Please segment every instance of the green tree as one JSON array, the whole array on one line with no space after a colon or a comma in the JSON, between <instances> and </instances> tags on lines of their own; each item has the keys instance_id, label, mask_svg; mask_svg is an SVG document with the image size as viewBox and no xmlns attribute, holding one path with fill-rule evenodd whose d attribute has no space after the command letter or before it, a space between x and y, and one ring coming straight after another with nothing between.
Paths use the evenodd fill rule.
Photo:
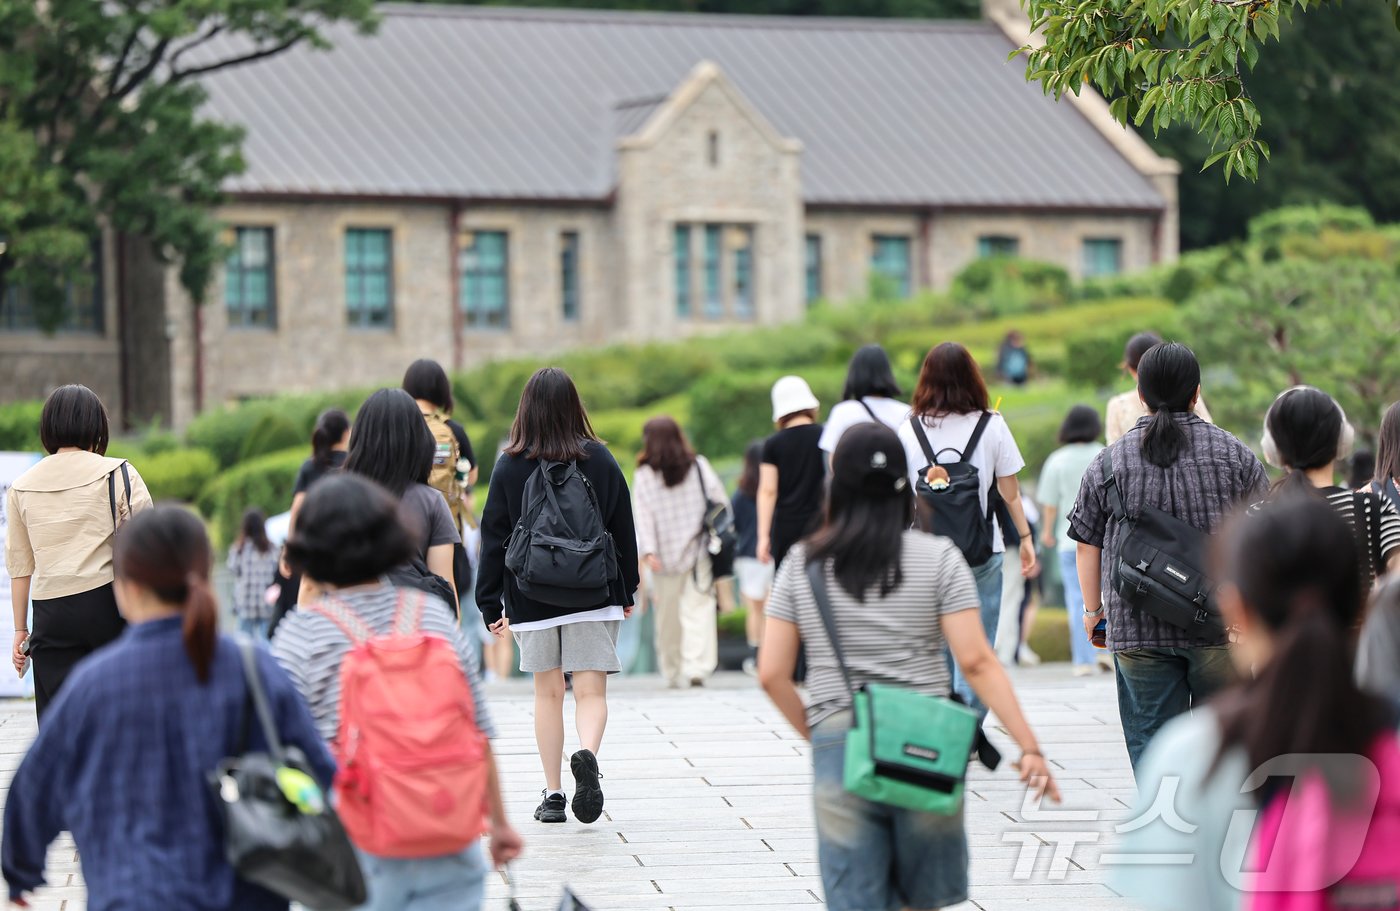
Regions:
<instances>
[{"instance_id":1,"label":"green tree","mask_svg":"<svg viewBox=\"0 0 1400 911\"><path fill-rule=\"evenodd\" d=\"M1282 26L1297 14L1320 4L1318 0L1026 0L1033 28L1043 34L1044 44L1026 47L1028 77L1058 97L1092 83L1110 100L1111 109L1120 122L1152 126L1155 132L1174 124L1184 124L1209 139L1211 152L1204 166L1222 161L1226 180L1234 173L1255 180L1262 160L1270 158L1271 146L1260 136L1261 114L1246 76L1258 64L1262 46L1269 38L1280 39Z\"/></svg>"},{"instance_id":2,"label":"green tree","mask_svg":"<svg viewBox=\"0 0 1400 911\"><path fill-rule=\"evenodd\" d=\"M200 302L220 255L218 227L211 213L224 180L242 170L239 128L200 118L205 95L199 79L219 70L273 56L301 43L328 47L321 29L331 21L348 20L367 32L375 23L372 0L0 0L0 235L7 243L0 261L0 290L8 280L26 286L40 327L50 332L63 323L67 285L88 269L92 239L104 225L149 239L158 255L179 266L182 285Z\"/></svg>"},{"instance_id":3,"label":"green tree","mask_svg":"<svg viewBox=\"0 0 1400 911\"><path fill-rule=\"evenodd\" d=\"M642 10L684 12L797 16L837 16L963 19L977 18L980 14L980 0L486 0L485 4L477 0L448 0L473 5L503 5L512 6ZM420 2L442 2L442 0L420 0Z\"/></svg>"},{"instance_id":4,"label":"green tree","mask_svg":"<svg viewBox=\"0 0 1400 911\"><path fill-rule=\"evenodd\" d=\"M1400 390L1400 336L1393 331L1396 312L1400 312L1400 283L1394 262L1365 259L1308 260L1288 259L1273 262L1241 264L1226 283L1195 298L1184 313L1185 330L1204 365L1224 373L1210 379L1210 405L1225 425L1256 436L1263 413L1280 390L1302 383L1318 386L1336 397L1364 437L1374 435L1382 412Z\"/></svg>"}]
</instances>

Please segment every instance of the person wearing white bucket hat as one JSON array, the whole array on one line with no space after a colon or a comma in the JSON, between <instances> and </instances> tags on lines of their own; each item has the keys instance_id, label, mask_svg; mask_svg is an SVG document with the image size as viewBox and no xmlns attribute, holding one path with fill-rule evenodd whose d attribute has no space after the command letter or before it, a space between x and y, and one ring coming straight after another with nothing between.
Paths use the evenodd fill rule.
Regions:
<instances>
[{"instance_id":1,"label":"person wearing white bucket hat","mask_svg":"<svg viewBox=\"0 0 1400 911\"><path fill-rule=\"evenodd\" d=\"M779 430L764 443L758 495L758 560L780 563L790 547L810 531L821 509L826 472L824 459L819 444L824 427L818 422L820 403L804 379L797 376L785 376L776 381L772 389L773 420Z\"/></svg>"}]
</instances>

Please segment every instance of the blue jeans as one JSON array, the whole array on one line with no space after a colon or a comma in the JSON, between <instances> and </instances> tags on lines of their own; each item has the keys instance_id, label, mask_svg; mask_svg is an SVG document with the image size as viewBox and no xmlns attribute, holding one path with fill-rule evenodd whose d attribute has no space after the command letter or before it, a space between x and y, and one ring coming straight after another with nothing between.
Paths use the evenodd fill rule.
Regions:
<instances>
[{"instance_id":1,"label":"blue jeans","mask_svg":"<svg viewBox=\"0 0 1400 911\"><path fill-rule=\"evenodd\" d=\"M812 732L815 808L821 875L829 911L892 911L943 908L965 902L968 892L968 851L962 811L949 815L918 812L868 801L847 792L843 784L845 741L851 722L851 713L845 710L819 723Z\"/></svg>"},{"instance_id":2,"label":"blue jeans","mask_svg":"<svg viewBox=\"0 0 1400 911\"><path fill-rule=\"evenodd\" d=\"M358 911L479 911L483 905L487 867L482 846L479 839L460 854L418 859L401 859L377 857L362 851L358 852L368 891L368 900Z\"/></svg>"},{"instance_id":3,"label":"blue jeans","mask_svg":"<svg viewBox=\"0 0 1400 911\"><path fill-rule=\"evenodd\" d=\"M972 569L981 606L980 611L982 623L989 643L995 643L1000 614L1003 577L1001 573L1005 555L997 552L983 565ZM960 695L966 704L985 716L987 708L977 697L957 666L950 651L948 657L953 677L953 691Z\"/></svg>"},{"instance_id":4,"label":"blue jeans","mask_svg":"<svg viewBox=\"0 0 1400 911\"><path fill-rule=\"evenodd\" d=\"M1195 707L1235 680L1236 673L1227 645L1197 648L1142 648L1115 652L1118 701L1130 763L1135 768L1151 740L1167 722Z\"/></svg>"},{"instance_id":5,"label":"blue jeans","mask_svg":"<svg viewBox=\"0 0 1400 911\"><path fill-rule=\"evenodd\" d=\"M269 620L263 619L241 618L238 622L239 630L243 634L261 642L267 642L269 637Z\"/></svg>"},{"instance_id":6,"label":"blue jeans","mask_svg":"<svg viewBox=\"0 0 1400 911\"><path fill-rule=\"evenodd\" d=\"M1090 642L1083 628L1083 611L1085 607L1080 583L1077 571L1077 556L1074 550L1059 550L1058 555L1062 577L1066 606L1071 657L1074 665L1093 667L1097 662L1098 650Z\"/></svg>"}]
</instances>

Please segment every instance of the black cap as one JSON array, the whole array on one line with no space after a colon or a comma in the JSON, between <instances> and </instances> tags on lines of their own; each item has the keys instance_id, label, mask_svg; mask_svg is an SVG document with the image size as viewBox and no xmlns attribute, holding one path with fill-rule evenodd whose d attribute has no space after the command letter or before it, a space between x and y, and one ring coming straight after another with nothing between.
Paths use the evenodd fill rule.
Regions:
<instances>
[{"instance_id":1,"label":"black cap","mask_svg":"<svg viewBox=\"0 0 1400 911\"><path fill-rule=\"evenodd\" d=\"M865 423L851 427L842 437L832 457L832 483L847 490L878 498L890 498L908 495L909 483L907 459L902 445L894 431L882 424Z\"/></svg>"}]
</instances>

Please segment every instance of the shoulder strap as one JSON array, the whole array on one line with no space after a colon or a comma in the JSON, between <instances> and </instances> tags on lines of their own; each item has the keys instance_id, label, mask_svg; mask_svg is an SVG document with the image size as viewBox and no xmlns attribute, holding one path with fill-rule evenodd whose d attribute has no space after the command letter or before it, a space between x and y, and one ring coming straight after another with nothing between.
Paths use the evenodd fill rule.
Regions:
<instances>
[{"instance_id":1,"label":"shoulder strap","mask_svg":"<svg viewBox=\"0 0 1400 911\"><path fill-rule=\"evenodd\" d=\"M283 762L284 752L272 715L257 667L256 648L251 639L240 639L238 645L243 662L245 680L249 696L268 745L269 755L279 764Z\"/></svg>"},{"instance_id":2,"label":"shoulder strap","mask_svg":"<svg viewBox=\"0 0 1400 911\"><path fill-rule=\"evenodd\" d=\"M400 588L397 592L397 603L393 627L394 634L398 636L408 636L419 632L427 596L425 592L413 590L414 597L409 597L410 592Z\"/></svg>"},{"instance_id":3,"label":"shoulder strap","mask_svg":"<svg viewBox=\"0 0 1400 911\"><path fill-rule=\"evenodd\" d=\"M1112 467L1111 455L1106 454L1104 460L1104 472L1105 476L1104 485L1111 513L1118 522L1126 522L1128 517L1119 484Z\"/></svg>"},{"instance_id":4,"label":"shoulder strap","mask_svg":"<svg viewBox=\"0 0 1400 911\"><path fill-rule=\"evenodd\" d=\"M883 423L870 405L866 402L864 398L860 398L856 400L867 412L875 423Z\"/></svg>"},{"instance_id":5,"label":"shoulder strap","mask_svg":"<svg viewBox=\"0 0 1400 911\"><path fill-rule=\"evenodd\" d=\"M119 527L120 523L115 481L117 472L120 471L123 479L127 508L131 510L131 485L128 462L123 461L118 469L108 475L109 499L114 528Z\"/></svg>"},{"instance_id":6,"label":"shoulder strap","mask_svg":"<svg viewBox=\"0 0 1400 911\"><path fill-rule=\"evenodd\" d=\"M936 464L936 455L928 438L920 415L912 414L909 419L917 440L927 459L930 466Z\"/></svg>"},{"instance_id":7,"label":"shoulder strap","mask_svg":"<svg viewBox=\"0 0 1400 911\"><path fill-rule=\"evenodd\" d=\"M309 607L310 611L328 619L343 632L353 645L359 645L374 637L373 631L341 601L330 599L323 599Z\"/></svg>"},{"instance_id":8,"label":"shoulder strap","mask_svg":"<svg viewBox=\"0 0 1400 911\"><path fill-rule=\"evenodd\" d=\"M825 578L825 564L808 558L806 565L806 572L823 625L839 665L848 690L854 698L855 691L840 641L836 631L834 615Z\"/></svg>"},{"instance_id":9,"label":"shoulder strap","mask_svg":"<svg viewBox=\"0 0 1400 911\"><path fill-rule=\"evenodd\" d=\"M962 460L965 462L969 460L977 448L993 415L991 411L984 411L981 416L962 454Z\"/></svg>"}]
</instances>

